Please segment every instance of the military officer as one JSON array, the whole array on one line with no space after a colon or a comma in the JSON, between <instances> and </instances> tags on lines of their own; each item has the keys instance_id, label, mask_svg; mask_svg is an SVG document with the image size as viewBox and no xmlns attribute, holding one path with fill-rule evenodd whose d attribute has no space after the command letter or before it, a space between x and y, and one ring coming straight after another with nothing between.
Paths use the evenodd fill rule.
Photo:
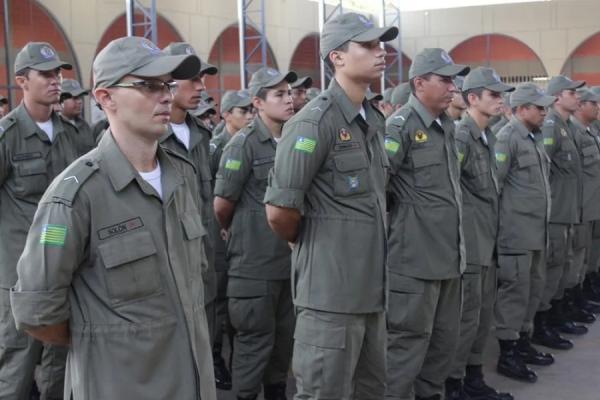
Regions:
<instances>
[{"instance_id":1,"label":"military officer","mask_svg":"<svg viewBox=\"0 0 600 400\"><path fill-rule=\"evenodd\" d=\"M73 139L78 133L73 125L64 122L52 109L52 105L58 103L60 96L60 69L71 69L71 65L59 59L55 50L50 44L42 42L29 42L16 56L14 68L17 84L23 91L23 102L0 121L0 234L3 239L0 244L0 304L1 308L0 331L0 398L17 400L28 399L32 385L35 367L41 358L41 375L37 381L43 398L52 399L62 398L65 361L67 352L67 347L45 345L16 329L9 300L9 290L17 280L17 261L23 250L26 237L39 201L52 179L78 157Z\"/></svg>"},{"instance_id":2,"label":"military officer","mask_svg":"<svg viewBox=\"0 0 600 400\"><path fill-rule=\"evenodd\" d=\"M223 340L223 335L226 331L230 338L232 333L227 310L227 283L228 263L226 257L226 242L222 239L220 226L213 215L211 222L211 234L215 241L215 269L217 281L216 304L216 320L213 347L213 358L215 365L215 377L217 381L217 387L221 389L231 389L231 377L221 353ZM247 91L227 91L221 99L220 109L224 124L224 128L219 132L213 132L213 137L210 142L210 156L211 172L214 178L217 172L220 160L224 147L235 134L250 123L253 119L252 106L252 99Z\"/></svg>"},{"instance_id":3,"label":"military officer","mask_svg":"<svg viewBox=\"0 0 600 400\"><path fill-rule=\"evenodd\" d=\"M461 186L463 197L464 230L467 259L467 264L463 279L463 304L461 318L459 345L450 375L446 382L446 399L450 400L474 397L487 400L512 399L513 397L505 393L501 395L484 382L482 367L485 344L491 328L496 291L496 256L495 252L498 221L498 186L494 150L495 138L489 127L489 122L492 117L501 114L503 105L503 93L513 91L514 87L503 84L495 71L491 68L478 67L470 71L464 80L462 93L467 109L456 128L456 141L461 173Z\"/></svg>"},{"instance_id":4,"label":"military officer","mask_svg":"<svg viewBox=\"0 0 600 400\"><path fill-rule=\"evenodd\" d=\"M61 116L67 121L77 128L77 134L73 139L77 146L78 155L82 155L94 148L96 142L91 127L82 117L83 101L83 96L89 95L89 91L83 89L78 81L71 79L63 79L61 86L61 93L60 97L61 111Z\"/></svg>"},{"instance_id":5,"label":"military officer","mask_svg":"<svg viewBox=\"0 0 600 400\"><path fill-rule=\"evenodd\" d=\"M408 102L387 120L385 147L391 163L391 174L389 190L391 196L388 265L390 272L389 288L390 294L388 317L387 391L386 398L407 400L415 398L420 399L435 399L444 395L444 383L450 371L459 336L461 297L461 275L465 269L465 251L463 235L459 161L454 137L455 131L453 122L445 112L457 91L453 78L469 73L469 67L456 64L444 50L437 48L427 48L416 55L409 71L411 93Z\"/></svg>"},{"instance_id":6,"label":"military officer","mask_svg":"<svg viewBox=\"0 0 600 400\"><path fill-rule=\"evenodd\" d=\"M208 331L204 310L202 274L207 262L203 241L206 231L201 217L199 191L193 165L181 156L158 145L158 140L167 130L175 81L189 79L199 74L200 60L194 55L168 56L146 38L126 37L111 41L97 56L93 65L95 97L105 111L111 125L95 149L71 165L55 179L40 202L18 269L19 280L11 292L11 301L18 328L45 342L71 345L65 397L72 391L74 400L107 398L116 399L191 399L216 400Z\"/></svg>"},{"instance_id":7,"label":"military officer","mask_svg":"<svg viewBox=\"0 0 600 400\"><path fill-rule=\"evenodd\" d=\"M574 139L574 127L569 118L577 108L577 101L576 89L585 84L581 81L573 81L564 76L556 76L551 79L548 85L548 94L558 97L556 101L548 111L542 130L546 152L551 160L550 180L552 197L552 209L549 228L549 247L547 259L547 273L545 287L540 307L541 314L535 320L545 326L545 318L558 332L549 332L555 329L536 329L534 341L551 348L564 349L572 347L572 343L560 337L559 332L572 334L583 334L587 332L587 327L573 323L569 302L571 297L569 283L569 253L576 248L578 253L582 253L580 240L574 245L575 231L574 224L581 224L582 198L582 175L580 158ZM578 231L584 230L584 226L577 226Z\"/></svg>"},{"instance_id":8,"label":"military officer","mask_svg":"<svg viewBox=\"0 0 600 400\"><path fill-rule=\"evenodd\" d=\"M292 91L292 95L294 111L296 113L300 111L308 101L307 95L307 90L312 87L313 81L311 77L307 76L295 80L297 81L290 84Z\"/></svg>"},{"instance_id":9,"label":"military officer","mask_svg":"<svg viewBox=\"0 0 600 400\"><path fill-rule=\"evenodd\" d=\"M297 314L292 368L298 388L294 399L383 399L385 384L385 345L386 339L384 309L386 301L385 234L386 197L385 192L387 162L383 142L384 118L365 98L370 82L380 79L385 66L385 51L380 46L381 42L392 40L399 34L396 27L377 28L371 21L356 13L344 13L325 22L320 41L320 55L335 73L329 87L286 123L265 198L270 227L292 245L292 286Z\"/></svg>"},{"instance_id":10,"label":"military officer","mask_svg":"<svg viewBox=\"0 0 600 400\"><path fill-rule=\"evenodd\" d=\"M513 116L509 123L499 131L495 148L498 186L500 191L498 246L498 290L495 308L496 336L500 345L500 354L497 366L498 373L511 378L532 382L538 380L535 372L527 367L527 354L536 350L528 344L532 322L544 289L545 273L545 255L547 228L550 212L549 160L542 145L540 128L546 114L545 108L554 103L555 97L547 95L534 84L520 84L510 97ZM548 363L554 361L550 355L536 352L537 361L544 360Z\"/></svg>"},{"instance_id":11,"label":"military officer","mask_svg":"<svg viewBox=\"0 0 600 400\"><path fill-rule=\"evenodd\" d=\"M224 148L216 177L214 206L216 216L222 228L228 230L228 242L227 253L229 264L227 291L230 321L235 331L232 373L238 389L237 398L241 400L256 400L263 384L265 400L285 400L287 378L292 352L294 321L290 279L290 250L286 242L277 237L269 228L263 203L269 171L274 161L277 144L281 139L283 123L293 116L293 106L289 84L298 79L294 72L283 74L273 68L263 67L253 74L249 87L254 107L258 110L258 114L251 124L236 134Z\"/></svg>"}]
</instances>

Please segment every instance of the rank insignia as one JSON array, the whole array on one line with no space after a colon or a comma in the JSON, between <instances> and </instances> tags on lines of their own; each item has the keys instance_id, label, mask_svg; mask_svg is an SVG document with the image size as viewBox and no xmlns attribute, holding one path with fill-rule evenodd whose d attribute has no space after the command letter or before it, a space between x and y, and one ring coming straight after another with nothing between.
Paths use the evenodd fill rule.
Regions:
<instances>
[{"instance_id":1,"label":"rank insignia","mask_svg":"<svg viewBox=\"0 0 600 400\"><path fill-rule=\"evenodd\" d=\"M418 143L422 143L427 141L428 140L428 136L427 135L424 131L418 129L415 135L415 141Z\"/></svg>"},{"instance_id":2,"label":"rank insignia","mask_svg":"<svg viewBox=\"0 0 600 400\"><path fill-rule=\"evenodd\" d=\"M339 132L339 137L341 141L350 141L352 138L351 134L345 128L341 128Z\"/></svg>"},{"instance_id":3,"label":"rank insignia","mask_svg":"<svg viewBox=\"0 0 600 400\"><path fill-rule=\"evenodd\" d=\"M565 137L567 136L567 132L566 131L564 128L561 128L561 132L560 130L562 136Z\"/></svg>"}]
</instances>

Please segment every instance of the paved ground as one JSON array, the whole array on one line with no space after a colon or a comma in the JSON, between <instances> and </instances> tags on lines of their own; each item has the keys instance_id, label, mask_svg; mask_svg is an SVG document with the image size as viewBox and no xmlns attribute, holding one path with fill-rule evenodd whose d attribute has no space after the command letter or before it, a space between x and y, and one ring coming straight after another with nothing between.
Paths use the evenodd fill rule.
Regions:
<instances>
[{"instance_id":1,"label":"paved ground","mask_svg":"<svg viewBox=\"0 0 600 400\"><path fill-rule=\"evenodd\" d=\"M567 351L552 351L556 360L555 364L547 367L534 367L538 375L538 382L534 384L522 383L502 377L495 372L495 364L498 352L497 342L491 338L488 343L487 359L485 367L486 378L489 383L499 389L510 392L514 395L516 400L600 400L600 321L590 326L590 332L582 337L571 337L575 344L574 349ZM235 400L235 386L232 392L219 391L219 400ZM290 375L288 386L289 400L293 398L294 386L293 379ZM538 347L544 351L551 351L542 347ZM259 400L264 399L260 395Z\"/></svg>"}]
</instances>

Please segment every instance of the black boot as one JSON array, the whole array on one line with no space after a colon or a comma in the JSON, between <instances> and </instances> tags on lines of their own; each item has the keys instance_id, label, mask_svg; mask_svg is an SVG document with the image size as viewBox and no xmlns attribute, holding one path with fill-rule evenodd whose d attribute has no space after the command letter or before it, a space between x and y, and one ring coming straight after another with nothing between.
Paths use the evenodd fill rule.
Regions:
<instances>
[{"instance_id":1,"label":"black boot","mask_svg":"<svg viewBox=\"0 0 600 400\"><path fill-rule=\"evenodd\" d=\"M592 314L600 314L600 304L596 304L591 302L586 295L581 284L576 286L573 290L574 298L574 302L576 306L585 311Z\"/></svg>"},{"instance_id":2,"label":"black boot","mask_svg":"<svg viewBox=\"0 0 600 400\"><path fill-rule=\"evenodd\" d=\"M551 300L552 307L549 314L548 322L551 327L555 328L558 332L563 333L577 335L582 335L588 332L588 328L582 325L575 324L572 320L568 319L565 313L565 306L566 302L563 298L559 300Z\"/></svg>"},{"instance_id":3,"label":"black boot","mask_svg":"<svg viewBox=\"0 0 600 400\"><path fill-rule=\"evenodd\" d=\"M493 388L487 385L484 379L481 365L466 365L466 374L463 383L463 392L469 396L474 400L514 400L514 397L510 393L498 392Z\"/></svg>"},{"instance_id":4,"label":"black boot","mask_svg":"<svg viewBox=\"0 0 600 400\"><path fill-rule=\"evenodd\" d=\"M596 303L600 303L600 286L597 287L595 283L597 273L593 272L588 274L587 274L585 279L583 283L583 289L584 295L588 300Z\"/></svg>"},{"instance_id":5,"label":"black boot","mask_svg":"<svg viewBox=\"0 0 600 400\"><path fill-rule=\"evenodd\" d=\"M264 400L287 400L286 393L286 383L275 383L277 384L264 385Z\"/></svg>"},{"instance_id":6,"label":"black boot","mask_svg":"<svg viewBox=\"0 0 600 400\"><path fill-rule=\"evenodd\" d=\"M565 305L565 313L566 317L574 322L584 323L589 324L594 323L596 319L593 314L581 308L576 304L575 297L575 287L570 289L565 289L564 299Z\"/></svg>"},{"instance_id":7,"label":"black boot","mask_svg":"<svg viewBox=\"0 0 600 400\"><path fill-rule=\"evenodd\" d=\"M224 360L221 355L220 349L214 349L213 352L213 363L216 387L221 390L231 390L232 386L232 380L231 375L226 365Z\"/></svg>"},{"instance_id":8,"label":"black boot","mask_svg":"<svg viewBox=\"0 0 600 400\"><path fill-rule=\"evenodd\" d=\"M531 340L533 343L554 349L563 350L567 350L572 348L573 344L571 341L564 338L553 328L549 326L547 322L548 318L548 311L540 311L536 313L534 320L534 331Z\"/></svg>"},{"instance_id":9,"label":"black boot","mask_svg":"<svg viewBox=\"0 0 600 400\"><path fill-rule=\"evenodd\" d=\"M517 350L517 340L499 340L500 348L500 354L497 365L497 372L502 375L511 378L531 383L537 382L537 376L535 372L528 368L524 361L520 357Z\"/></svg>"},{"instance_id":10,"label":"black boot","mask_svg":"<svg viewBox=\"0 0 600 400\"><path fill-rule=\"evenodd\" d=\"M461 379L451 378L447 378L445 382L445 400L470 400L471 398L463 392L462 382Z\"/></svg>"},{"instance_id":11,"label":"black boot","mask_svg":"<svg viewBox=\"0 0 600 400\"><path fill-rule=\"evenodd\" d=\"M541 352L536 349L531 345L529 335L527 332L520 332L520 338L518 341L517 347L519 354L525 363L535 365L541 366L545 366L550 365L554 363L554 358L551 354L547 353Z\"/></svg>"}]
</instances>

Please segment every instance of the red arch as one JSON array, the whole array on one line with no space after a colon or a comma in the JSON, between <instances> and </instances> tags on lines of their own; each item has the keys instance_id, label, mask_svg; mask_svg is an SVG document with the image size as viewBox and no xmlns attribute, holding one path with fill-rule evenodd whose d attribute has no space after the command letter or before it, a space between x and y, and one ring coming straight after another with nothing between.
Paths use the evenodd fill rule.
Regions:
<instances>
[{"instance_id":1,"label":"red arch","mask_svg":"<svg viewBox=\"0 0 600 400\"><path fill-rule=\"evenodd\" d=\"M237 24L232 24L223 30L214 42L209 54L208 62L216 66L219 70L219 74L212 76L206 76L206 82L207 90L216 101L219 102L221 94L227 90L240 90L239 39L239 30ZM261 56L259 50L253 54L249 61L248 71L252 71L258 69L261 62ZM277 69L277 63L273 51L267 42L267 65ZM246 36L258 36L258 31L251 26L247 26L246 31ZM255 43L248 41L247 46L250 51L259 42L256 38Z\"/></svg>"},{"instance_id":2,"label":"red arch","mask_svg":"<svg viewBox=\"0 0 600 400\"><path fill-rule=\"evenodd\" d=\"M31 41L42 41L50 43L59 53L60 58L72 64L73 70L64 70L62 75L66 78L80 79L81 75L75 53L69 40L56 18L44 7L34 0L15 0L9 2L11 49L11 63L13 63L16 55L25 44ZM13 76L7 83L7 69L6 62L4 58L0 64L0 94L7 96L9 85L12 90L14 104L19 103L22 97L20 88L14 87ZM0 54L5 55L4 46L5 42L4 29L0 29ZM0 20L4 21L4 8L0 6Z\"/></svg>"},{"instance_id":3,"label":"red arch","mask_svg":"<svg viewBox=\"0 0 600 400\"><path fill-rule=\"evenodd\" d=\"M600 85L600 33L599 31L582 42L571 54L566 61L560 73L566 75L578 80L584 80L591 86Z\"/></svg>"},{"instance_id":4,"label":"red arch","mask_svg":"<svg viewBox=\"0 0 600 400\"><path fill-rule=\"evenodd\" d=\"M531 48L521 41L510 36L499 34L486 34L472 37L462 42L452 49L450 53L455 62L472 66L489 66L495 68L499 75L504 78L510 80L519 80L520 77L525 78L531 77L546 76L547 72L541 60L538 56Z\"/></svg>"}]
</instances>

